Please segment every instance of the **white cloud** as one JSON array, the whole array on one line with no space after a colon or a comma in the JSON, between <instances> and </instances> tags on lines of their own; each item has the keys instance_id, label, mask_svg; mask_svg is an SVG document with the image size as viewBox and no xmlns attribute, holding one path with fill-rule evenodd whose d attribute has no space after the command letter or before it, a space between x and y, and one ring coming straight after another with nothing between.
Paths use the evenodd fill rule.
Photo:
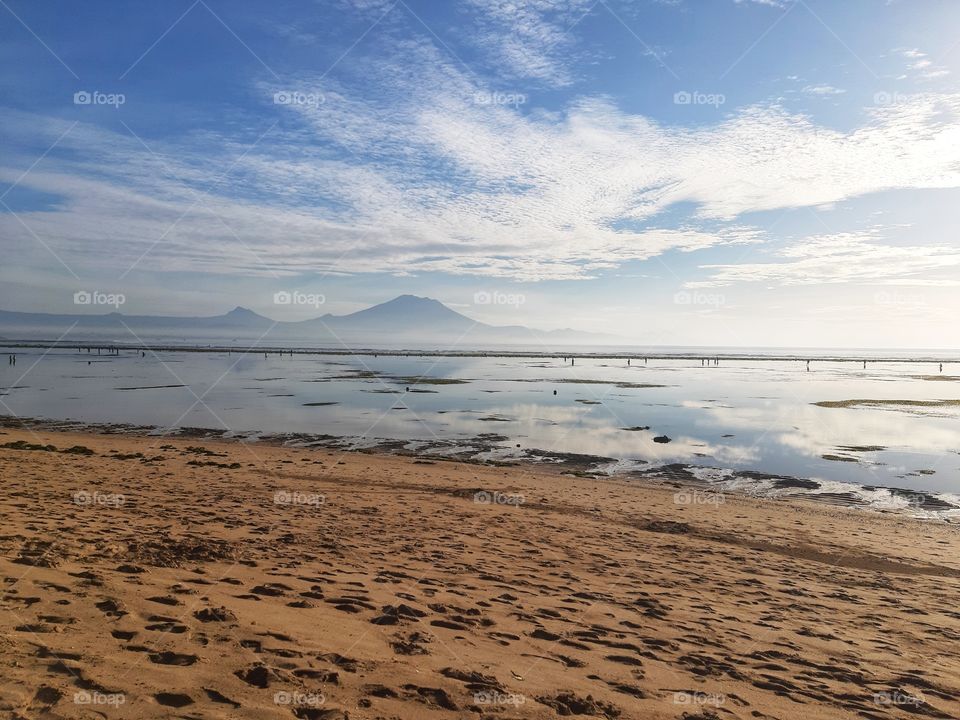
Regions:
<instances>
[{"instance_id":1,"label":"white cloud","mask_svg":"<svg viewBox=\"0 0 960 720\"><path fill-rule=\"evenodd\" d=\"M801 90L806 94L817 96L833 96L842 94L846 92L844 89L840 89L826 84L820 84L816 85L807 85Z\"/></svg>"},{"instance_id":2,"label":"white cloud","mask_svg":"<svg viewBox=\"0 0 960 720\"><path fill-rule=\"evenodd\" d=\"M380 83L362 96L325 78L303 78L292 87L324 92L323 104L272 106L284 121L252 148L225 137L202 135L154 147L168 159L161 165L134 138L79 125L24 180L32 187L64 197L56 210L21 213L21 219L70 264L92 263L122 270L146 252L145 266L247 274L314 272L450 272L531 280L585 278L628 261L728 244L764 241L764 234L741 219L746 213L836 203L883 190L960 187L960 95L928 94L875 110L859 128L838 131L769 103L742 108L710 127L670 127L622 110L606 98L585 96L556 114L476 101L477 93L492 90L470 80L431 45L410 41L398 47L399 58L354 68ZM19 133L22 143L49 144L67 127L65 123L9 112L2 118L8 137ZM14 217L0 213L0 232L15 252L46 253ZM910 254L930 260L924 247L890 255L888 280L911 273ZM657 216L682 202L695 208L686 220L665 220ZM1 174L11 183L33 160L11 161ZM717 280L747 279L749 272L716 267ZM211 195L191 209L195 189L212 187ZM259 88L267 104L283 86ZM802 266L819 267L815 258L792 258ZM787 269L785 283L798 276Z\"/></svg>"},{"instance_id":3,"label":"white cloud","mask_svg":"<svg viewBox=\"0 0 960 720\"><path fill-rule=\"evenodd\" d=\"M594 0L464 0L464 4L475 9L478 28L476 43L488 51L501 68L519 78L533 79L552 86L562 86L571 83L573 79L569 69L569 60L575 36L569 32L595 4Z\"/></svg>"},{"instance_id":4,"label":"white cloud","mask_svg":"<svg viewBox=\"0 0 960 720\"><path fill-rule=\"evenodd\" d=\"M568 229L524 226L509 229L495 219L483 217L482 208L449 206L432 210L404 202L403 195L388 187L383 195L361 175L351 177L351 171L329 164L313 168L318 175L325 174L364 211L350 221L333 219L306 208L278 207L211 196L190 209L195 198L178 184L162 180L134 189L95 179L40 173L31 177L34 186L68 198L59 211L20 213L22 220L73 269L111 270L118 276L143 256L141 268L259 276L307 273L382 272L402 274L430 271L532 280L584 278L632 259L653 257L669 250L690 251L720 244L748 242L755 233L735 226L712 233L689 229L650 229L627 233L586 226ZM1 214L0 229L12 242L6 257L11 263L18 253L28 252L43 259L45 252L12 215ZM0 172L3 182L16 180L13 172Z\"/></svg>"},{"instance_id":5,"label":"white cloud","mask_svg":"<svg viewBox=\"0 0 960 720\"><path fill-rule=\"evenodd\" d=\"M932 80L941 78L950 74L949 70L941 66L934 63L927 54L915 48L908 48L899 50L900 55L908 61L908 67L915 75L924 80Z\"/></svg>"},{"instance_id":6,"label":"white cloud","mask_svg":"<svg viewBox=\"0 0 960 720\"><path fill-rule=\"evenodd\" d=\"M790 5L790 4L796 0L734 0L735 4L754 4L778 8L784 8Z\"/></svg>"},{"instance_id":7,"label":"white cloud","mask_svg":"<svg viewBox=\"0 0 960 720\"><path fill-rule=\"evenodd\" d=\"M689 287L723 286L743 282L760 282L784 285L802 285L848 283L860 283L877 285L960 286L960 280L954 279L960 266L960 249L947 246L910 246L885 243L879 239L879 230L865 232L831 234L812 237L798 243L791 244L777 254L780 259L769 262L701 266L712 273L710 280L688 283Z\"/></svg>"},{"instance_id":8,"label":"white cloud","mask_svg":"<svg viewBox=\"0 0 960 720\"><path fill-rule=\"evenodd\" d=\"M375 18L394 8L398 4L397 0L339 0L338 4L365 16L371 16Z\"/></svg>"}]
</instances>

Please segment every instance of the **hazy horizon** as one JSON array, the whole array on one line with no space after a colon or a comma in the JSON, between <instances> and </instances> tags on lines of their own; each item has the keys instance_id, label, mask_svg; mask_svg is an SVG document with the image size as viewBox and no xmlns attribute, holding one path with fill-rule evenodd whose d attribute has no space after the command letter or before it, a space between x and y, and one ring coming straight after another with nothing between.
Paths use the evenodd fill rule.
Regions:
<instances>
[{"instance_id":1,"label":"hazy horizon","mask_svg":"<svg viewBox=\"0 0 960 720\"><path fill-rule=\"evenodd\" d=\"M507 326L483 324L444 305L444 309L467 321L459 328L440 328L431 334L417 334L416 327L429 327L431 320L416 311L440 302L434 298L407 295L399 296L348 315L321 314L293 321L280 320L241 306L213 315L136 315L120 312L120 306L103 312L53 314L27 313L15 323L10 322L8 311L0 307L0 342L41 343L46 346L104 342L133 346L169 344L186 347L208 344L239 345L246 340L250 348L332 349L337 350L378 348L383 351L414 349L443 352L489 350L493 352L547 354L568 351L576 354L595 355L649 352L654 355L734 355L821 357L840 357L851 360L879 358L955 361L956 347L900 348L891 346L701 345L662 345L638 343L619 336L566 328L546 330L518 325ZM335 325L335 321L348 321L353 317L367 315L367 311L387 312L375 329ZM119 317L114 326L83 325L84 319L101 323ZM150 323L154 321L184 321L184 325ZM512 335L495 335L498 330L520 331ZM257 322L261 320L273 323L266 331ZM131 318L146 321L146 325L131 324ZM30 325L31 318L48 324ZM67 322L51 325L61 317ZM209 324L222 319L222 325Z\"/></svg>"}]
</instances>

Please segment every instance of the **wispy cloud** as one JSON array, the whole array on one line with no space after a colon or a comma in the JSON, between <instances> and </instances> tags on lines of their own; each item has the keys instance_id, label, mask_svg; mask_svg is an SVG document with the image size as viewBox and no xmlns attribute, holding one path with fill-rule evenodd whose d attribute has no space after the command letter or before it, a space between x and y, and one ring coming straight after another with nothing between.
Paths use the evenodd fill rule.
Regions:
<instances>
[{"instance_id":1,"label":"wispy cloud","mask_svg":"<svg viewBox=\"0 0 960 720\"><path fill-rule=\"evenodd\" d=\"M527 0L523 3L512 0L464 0L464 4L476 11L474 17L477 27L475 42L491 56L505 76L512 74L518 78L533 79L552 86L562 86L572 82L571 57L576 36L570 32L596 4L596 0Z\"/></svg>"},{"instance_id":2,"label":"wispy cloud","mask_svg":"<svg viewBox=\"0 0 960 720\"><path fill-rule=\"evenodd\" d=\"M752 4L778 8L785 8L797 0L734 0L734 4L742 4L747 5Z\"/></svg>"},{"instance_id":3,"label":"wispy cloud","mask_svg":"<svg viewBox=\"0 0 960 720\"><path fill-rule=\"evenodd\" d=\"M722 286L745 282L760 282L781 285L800 285L858 283L877 285L960 286L960 280L954 279L960 266L960 249L944 246L918 246L896 245L882 241L878 228L866 232L830 234L812 237L788 246L777 254L777 259L769 262L703 266L712 273L709 280L689 283L690 287Z\"/></svg>"},{"instance_id":4,"label":"wispy cloud","mask_svg":"<svg viewBox=\"0 0 960 720\"><path fill-rule=\"evenodd\" d=\"M933 62L927 54L915 48L906 48L898 51L901 56L907 60L909 70L915 75L921 79L926 80L932 80L942 78L947 76L951 73L946 68Z\"/></svg>"},{"instance_id":5,"label":"wispy cloud","mask_svg":"<svg viewBox=\"0 0 960 720\"><path fill-rule=\"evenodd\" d=\"M477 79L429 41L399 40L391 55L353 64L352 71L374 79L362 93L324 76L303 77L280 88L271 83L256 87L264 102L283 122L254 146L209 133L156 145L161 163L133 137L80 125L26 178L31 187L63 198L55 209L20 213L20 218L68 261L122 269L143 255L149 267L234 274L288 274L306 272L444 272L531 280L587 278L630 261L722 245L762 242L766 234L743 219L750 213L837 203L881 190L960 187L960 95L926 94L874 110L858 128L837 131L770 102L741 108L711 125L690 128L665 125L622 109L607 97L581 96L556 113L521 111L514 100L494 101L498 89ZM36 142L62 134L63 122L9 112L2 118L6 132ZM0 232L15 241L13 253L42 253L18 219L2 214ZM273 105L274 92L292 88L322 94L322 102ZM744 271L716 267L716 279L745 278L775 269L745 266ZM666 220L664 213L682 202L694 208L684 221ZM1 177L12 183L24 170L10 157ZM912 272L910 263L890 262L889 277ZM817 269L814 257L787 259Z\"/></svg>"},{"instance_id":6,"label":"wispy cloud","mask_svg":"<svg viewBox=\"0 0 960 720\"><path fill-rule=\"evenodd\" d=\"M816 85L808 85L803 88L802 92L809 95L825 97L843 94L847 91L843 89L838 88L825 84L818 84Z\"/></svg>"}]
</instances>

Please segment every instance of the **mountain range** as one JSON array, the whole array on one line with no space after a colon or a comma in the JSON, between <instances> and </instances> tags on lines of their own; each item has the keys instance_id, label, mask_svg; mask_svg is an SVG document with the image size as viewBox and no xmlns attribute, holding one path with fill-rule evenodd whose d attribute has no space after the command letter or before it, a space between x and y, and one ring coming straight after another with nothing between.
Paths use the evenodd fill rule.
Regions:
<instances>
[{"instance_id":1,"label":"mountain range","mask_svg":"<svg viewBox=\"0 0 960 720\"><path fill-rule=\"evenodd\" d=\"M245 308L238 307L223 315L202 317L127 315L117 312L101 314L55 314L0 311L0 334L15 340L53 340L61 338L65 341L106 340L117 342L157 341L195 343L246 342L296 344L304 346L337 345L375 347L424 346L475 348L495 344L557 347L566 344L614 344L621 340L612 336L566 329L542 331L518 325L496 326L479 322L453 310L435 299L402 294L389 301L346 315L329 314L302 321L276 321Z\"/></svg>"}]
</instances>

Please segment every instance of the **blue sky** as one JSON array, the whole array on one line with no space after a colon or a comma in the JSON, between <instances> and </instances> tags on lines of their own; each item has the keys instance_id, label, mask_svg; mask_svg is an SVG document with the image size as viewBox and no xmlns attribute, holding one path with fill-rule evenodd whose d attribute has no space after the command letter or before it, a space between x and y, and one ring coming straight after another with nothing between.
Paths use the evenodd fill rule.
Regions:
<instances>
[{"instance_id":1,"label":"blue sky","mask_svg":"<svg viewBox=\"0 0 960 720\"><path fill-rule=\"evenodd\" d=\"M125 294L127 313L218 314L240 304L281 320L317 315L316 306L274 305L274 292L295 290L324 295L324 311L346 313L405 292L432 296L483 322L609 331L646 344L955 347L960 294L960 252L955 211L960 183L959 4L947 1L689 0L339 0L262 3L214 0L137 3L1 0L0 13L0 308L54 312L101 311L72 305L77 289Z\"/></svg>"}]
</instances>

